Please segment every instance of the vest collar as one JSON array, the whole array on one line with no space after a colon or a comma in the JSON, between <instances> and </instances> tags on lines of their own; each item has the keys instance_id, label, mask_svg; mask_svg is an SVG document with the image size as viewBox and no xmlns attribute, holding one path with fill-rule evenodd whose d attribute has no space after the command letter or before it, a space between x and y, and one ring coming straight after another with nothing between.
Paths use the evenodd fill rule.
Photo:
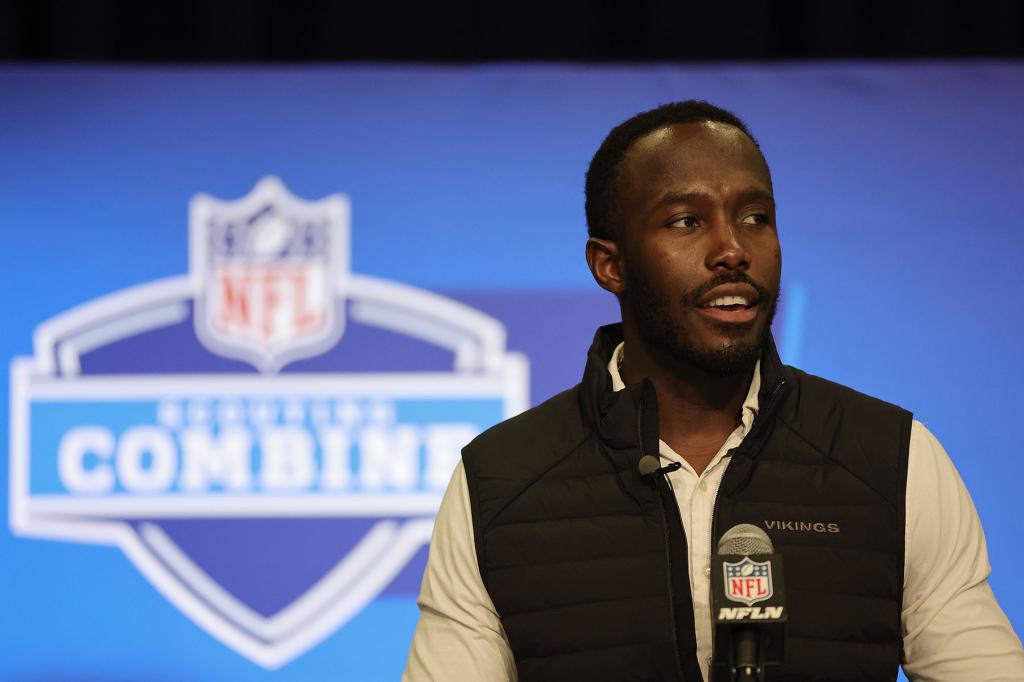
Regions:
<instances>
[{"instance_id":1,"label":"vest collar","mask_svg":"<svg viewBox=\"0 0 1024 682\"><path fill-rule=\"evenodd\" d=\"M613 449L634 449L640 442L644 454L658 454L657 398L653 383L646 379L640 383L626 386L622 391L614 391L608 369L608 364L615 349L624 339L621 322L600 327L597 331L589 351L582 381L580 398L584 416L596 430L604 442ZM758 395L759 413L753 427L754 433L768 421L769 414L776 409L787 387L786 370L779 357L773 337L769 336L760 361L761 383ZM644 414L639 414L642 405Z\"/></svg>"}]
</instances>

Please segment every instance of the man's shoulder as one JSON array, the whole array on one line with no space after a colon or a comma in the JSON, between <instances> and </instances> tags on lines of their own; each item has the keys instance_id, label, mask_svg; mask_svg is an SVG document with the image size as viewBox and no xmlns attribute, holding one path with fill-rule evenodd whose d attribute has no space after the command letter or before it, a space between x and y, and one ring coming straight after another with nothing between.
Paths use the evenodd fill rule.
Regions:
<instances>
[{"instance_id":1,"label":"man's shoulder","mask_svg":"<svg viewBox=\"0 0 1024 682\"><path fill-rule=\"evenodd\" d=\"M880 443L897 443L905 449L912 421L912 414L900 406L836 382L790 367L786 367L796 385L786 409L780 410L780 417L806 440L817 446L822 452L827 452L840 434L865 442Z\"/></svg>"},{"instance_id":2,"label":"man's shoulder","mask_svg":"<svg viewBox=\"0 0 1024 682\"><path fill-rule=\"evenodd\" d=\"M905 411L902 407L845 385L787 365L786 370L792 375L798 388L798 401L812 405L825 406L835 405L862 412L867 416L888 413L899 413Z\"/></svg>"},{"instance_id":3,"label":"man's shoulder","mask_svg":"<svg viewBox=\"0 0 1024 682\"><path fill-rule=\"evenodd\" d=\"M550 473L559 463L576 451L587 441L589 431L585 427L580 405L579 385L558 394L541 404L494 426L478 436L463 449L462 458L468 487L474 510L474 527L477 531L488 526L494 518L504 510L510 501L519 499L522 493Z\"/></svg>"},{"instance_id":4,"label":"man's shoulder","mask_svg":"<svg viewBox=\"0 0 1024 682\"><path fill-rule=\"evenodd\" d=\"M480 434L463 449L463 459L467 467L473 469L481 462L508 463L517 462L519 466L528 463L539 465L571 450L585 437L587 430L584 425L579 399L579 385L558 394L538 405L492 427Z\"/></svg>"}]
</instances>

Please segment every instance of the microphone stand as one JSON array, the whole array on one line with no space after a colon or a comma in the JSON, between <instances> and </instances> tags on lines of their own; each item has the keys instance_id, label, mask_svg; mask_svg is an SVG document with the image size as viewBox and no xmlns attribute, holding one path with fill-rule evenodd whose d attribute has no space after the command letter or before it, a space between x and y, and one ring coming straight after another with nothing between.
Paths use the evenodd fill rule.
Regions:
<instances>
[{"instance_id":1,"label":"microphone stand","mask_svg":"<svg viewBox=\"0 0 1024 682\"><path fill-rule=\"evenodd\" d=\"M733 682L765 682L765 668L763 658L763 653L766 647L762 646L760 633L751 629L742 629L736 632L734 640L734 656L732 678Z\"/></svg>"}]
</instances>

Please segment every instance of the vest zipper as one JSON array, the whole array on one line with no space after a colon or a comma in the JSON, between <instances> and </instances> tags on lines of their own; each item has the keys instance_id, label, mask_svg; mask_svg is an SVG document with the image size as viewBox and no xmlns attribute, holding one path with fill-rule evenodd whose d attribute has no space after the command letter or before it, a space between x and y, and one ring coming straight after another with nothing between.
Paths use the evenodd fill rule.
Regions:
<instances>
[{"instance_id":1,"label":"vest zipper","mask_svg":"<svg viewBox=\"0 0 1024 682\"><path fill-rule=\"evenodd\" d=\"M666 556L665 560L666 568L666 580L669 598L668 603L672 635L673 649L676 661L680 681L686 680L683 670L678 640L678 629L676 619L674 593L672 583L672 568L670 543L671 539L666 509L661 490L659 490L657 496L663 524ZM667 486L667 481L661 481ZM655 485L661 486L661 482ZM674 511L678 514L678 508Z\"/></svg>"},{"instance_id":2,"label":"vest zipper","mask_svg":"<svg viewBox=\"0 0 1024 682\"><path fill-rule=\"evenodd\" d=\"M722 476L721 482L725 482L729 469L735 460L735 451L742 447L748 440L753 443L753 437L758 433L774 408L776 399L781 393L786 383L783 379L771 391L764 407L755 418L751 431L734 451L734 455L730 457ZM711 555L715 555L714 539L716 535L716 526L720 496L721 483L715 495L715 500L713 505L710 529L711 533L708 542L710 546Z\"/></svg>"},{"instance_id":3,"label":"vest zipper","mask_svg":"<svg viewBox=\"0 0 1024 682\"><path fill-rule=\"evenodd\" d=\"M676 666L680 681L684 682L686 678L684 674L678 640L678 629L676 621L674 592L672 582L671 539L666 507L660 487L663 482L671 495L671 489L665 476L659 475L655 483L656 493L664 531L665 551L666 581L668 593L669 618L671 626L673 649L676 661ZM638 441L641 458L646 455L643 443L643 420L644 402L641 396L637 421ZM675 510L677 515L679 514L678 505L674 504Z\"/></svg>"}]
</instances>

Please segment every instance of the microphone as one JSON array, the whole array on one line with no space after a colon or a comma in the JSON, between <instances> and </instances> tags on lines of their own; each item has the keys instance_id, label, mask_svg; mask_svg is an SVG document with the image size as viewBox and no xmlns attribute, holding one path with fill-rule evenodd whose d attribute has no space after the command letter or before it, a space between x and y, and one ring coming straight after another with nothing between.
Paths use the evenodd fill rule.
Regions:
<instances>
[{"instance_id":1,"label":"microphone","mask_svg":"<svg viewBox=\"0 0 1024 682\"><path fill-rule=\"evenodd\" d=\"M711 559L712 603L715 630L712 679L716 682L764 682L766 666L781 665L784 655L784 628L786 617L782 556L775 553L771 540L763 530L751 524L739 524L728 530L719 541L717 552Z\"/></svg>"},{"instance_id":2,"label":"microphone","mask_svg":"<svg viewBox=\"0 0 1024 682\"><path fill-rule=\"evenodd\" d=\"M638 461L638 468L640 475L646 477L656 475L663 475L681 468L681 463L677 462L673 462L661 468L658 458L651 455L645 455Z\"/></svg>"}]
</instances>

